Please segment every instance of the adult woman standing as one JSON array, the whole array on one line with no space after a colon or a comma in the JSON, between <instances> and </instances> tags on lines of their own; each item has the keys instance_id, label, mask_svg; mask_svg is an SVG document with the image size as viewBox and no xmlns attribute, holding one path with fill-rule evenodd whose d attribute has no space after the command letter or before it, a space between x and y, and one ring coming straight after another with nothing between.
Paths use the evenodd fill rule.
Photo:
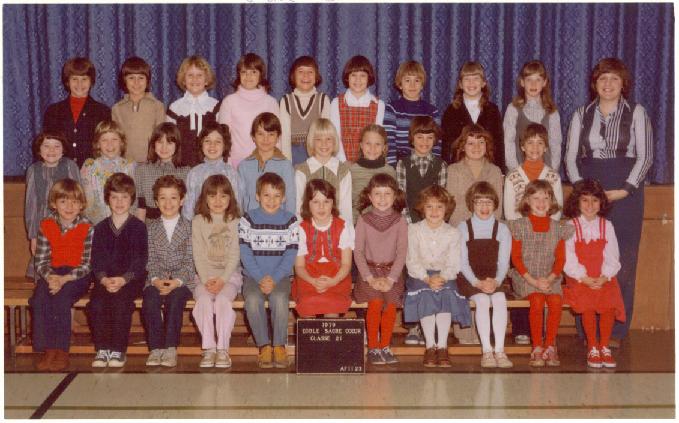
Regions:
<instances>
[{"instance_id":1,"label":"adult woman standing","mask_svg":"<svg viewBox=\"0 0 679 423\"><path fill-rule=\"evenodd\" d=\"M571 120L566 151L566 171L571 182L576 182L584 178L593 178L601 182L613 207L608 216L612 222L619 241L621 269L618 275L626 313L626 320L624 324L616 322L610 343L612 347L619 346L619 341L627 335L632 318L637 258L642 226L644 206L643 182L653 160L653 136L650 120L643 106L628 100L632 79L624 63L618 58L606 58L599 61L592 71L590 90L593 101L588 105L578 108Z\"/></svg>"}]
</instances>

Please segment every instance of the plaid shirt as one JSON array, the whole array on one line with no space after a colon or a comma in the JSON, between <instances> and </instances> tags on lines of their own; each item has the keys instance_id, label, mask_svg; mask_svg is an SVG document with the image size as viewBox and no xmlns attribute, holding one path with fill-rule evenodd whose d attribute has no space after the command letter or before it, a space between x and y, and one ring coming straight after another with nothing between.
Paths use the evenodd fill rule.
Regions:
<instances>
[{"instance_id":1,"label":"plaid shirt","mask_svg":"<svg viewBox=\"0 0 679 423\"><path fill-rule=\"evenodd\" d=\"M134 176L137 193L138 208L142 209L151 208L156 208L156 204L153 195L152 188L157 179L166 175L173 175L180 179L186 183L186 178L190 168L186 166L175 167L174 163L168 162L164 163L160 161L153 163L146 163L136 166Z\"/></svg>"},{"instance_id":2,"label":"plaid shirt","mask_svg":"<svg viewBox=\"0 0 679 423\"><path fill-rule=\"evenodd\" d=\"M419 156L413 152L410 157L410 159L413 165L418 167L421 176L425 175L430 165L433 163L434 155L430 152L425 156ZM396 170L396 178L400 189L405 193L407 188L406 167L403 159L397 163ZM442 187L446 187L447 177L447 167L444 161L438 176L437 184ZM407 219L408 223L412 223L410 218L410 214L407 207L403 209L402 213Z\"/></svg>"},{"instance_id":3,"label":"plaid shirt","mask_svg":"<svg viewBox=\"0 0 679 423\"><path fill-rule=\"evenodd\" d=\"M39 229L37 240L37 245L35 257L36 272L42 278L46 280L52 273L52 251L50 243L46 236ZM94 230L94 226L90 224L86 238L80 266L74 267L70 274L76 279L79 279L91 272L91 250ZM90 223L86 217L79 215L69 225L63 226L56 213L53 213L47 218L56 220L60 228L62 234L74 228L81 223Z\"/></svg>"}]
</instances>

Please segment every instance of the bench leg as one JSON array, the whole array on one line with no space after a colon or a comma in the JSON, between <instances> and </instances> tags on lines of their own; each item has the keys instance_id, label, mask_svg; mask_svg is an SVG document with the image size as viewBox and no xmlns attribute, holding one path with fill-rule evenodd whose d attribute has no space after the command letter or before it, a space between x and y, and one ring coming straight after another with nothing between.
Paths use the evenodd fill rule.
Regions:
<instances>
[{"instance_id":1,"label":"bench leg","mask_svg":"<svg viewBox=\"0 0 679 423\"><path fill-rule=\"evenodd\" d=\"M15 306L9 306L9 324L10 346L10 350L13 358L16 354L16 331Z\"/></svg>"},{"instance_id":2,"label":"bench leg","mask_svg":"<svg viewBox=\"0 0 679 423\"><path fill-rule=\"evenodd\" d=\"M23 306L20 306L20 330L21 336L20 341L26 340L27 336L27 307Z\"/></svg>"}]
</instances>

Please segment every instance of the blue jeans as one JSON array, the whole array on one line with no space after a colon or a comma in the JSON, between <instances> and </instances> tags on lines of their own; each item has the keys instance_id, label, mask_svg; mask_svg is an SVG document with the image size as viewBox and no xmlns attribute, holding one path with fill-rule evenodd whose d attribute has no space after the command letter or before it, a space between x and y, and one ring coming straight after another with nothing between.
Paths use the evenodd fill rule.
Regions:
<instances>
[{"instance_id":1,"label":"blue jeans","mask_svg":"<svg viewBox=\"0 0 679 423\"><path fill-rule=\"evenodd\" d=\"M71 308L88 290L92 274L88 274L82 278L68 282L54 295L50 294L47 282L42 278L38 280L35 290L29 301L32 310L33 332L33 350L40 352L50 349L59 349L68 352L71 335ZM72 271L72 267L53 268L53 273L64 276Z\"/></svg>"},{"instance_id":2,"label":"blue jeans","mask_svg":"<svg viewBox=\"0 0 679 423\"><path fill-rule=\"evenodd\" d=\"M161 296L159 290L153 286L147 286L143 291L142 315L146 332L148 345L148 350L176 347L179 345L183 313L186 303L192 296L191 291L184 285L173 290L167 295ZM163 317L163 307L164 309L164 320Z\"/></svg>"},{"instance_id":3,"label":"blue jeans","mask_svg":"<svg viewBox=\"0 0 679 423\"><path fill-rule=\"evenodd\" d=\"M277 282L272 292L267 295L263 294L259 287L259 283L248 276L244 276L243 289L243 293L245 301L245 307L247 318L257 346L260 347L271 343L269 333L267 314L264 305L265 297L268 297L273 331L273 345L277 346L286 345L287 341L287 332L289 312L290 280L287 276Z\"/></svg>"}]
</instances>

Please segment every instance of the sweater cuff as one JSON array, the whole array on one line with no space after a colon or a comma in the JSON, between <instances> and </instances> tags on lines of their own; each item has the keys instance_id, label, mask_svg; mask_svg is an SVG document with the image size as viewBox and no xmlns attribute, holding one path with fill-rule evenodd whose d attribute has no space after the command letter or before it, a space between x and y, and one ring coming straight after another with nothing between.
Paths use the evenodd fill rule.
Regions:
<instances>
[{"instance_id":1,"label":"sweater cuff","mask_svg":"<svg viewBox=\"0 0 679 423\"><path fill-rule=\"evenodd\" d=\"M628 182L626 182L624 187L623 190L627 191L630 197L631 196L635 194L635 193L638 188Z\"/></svg>"}]
</instances>

